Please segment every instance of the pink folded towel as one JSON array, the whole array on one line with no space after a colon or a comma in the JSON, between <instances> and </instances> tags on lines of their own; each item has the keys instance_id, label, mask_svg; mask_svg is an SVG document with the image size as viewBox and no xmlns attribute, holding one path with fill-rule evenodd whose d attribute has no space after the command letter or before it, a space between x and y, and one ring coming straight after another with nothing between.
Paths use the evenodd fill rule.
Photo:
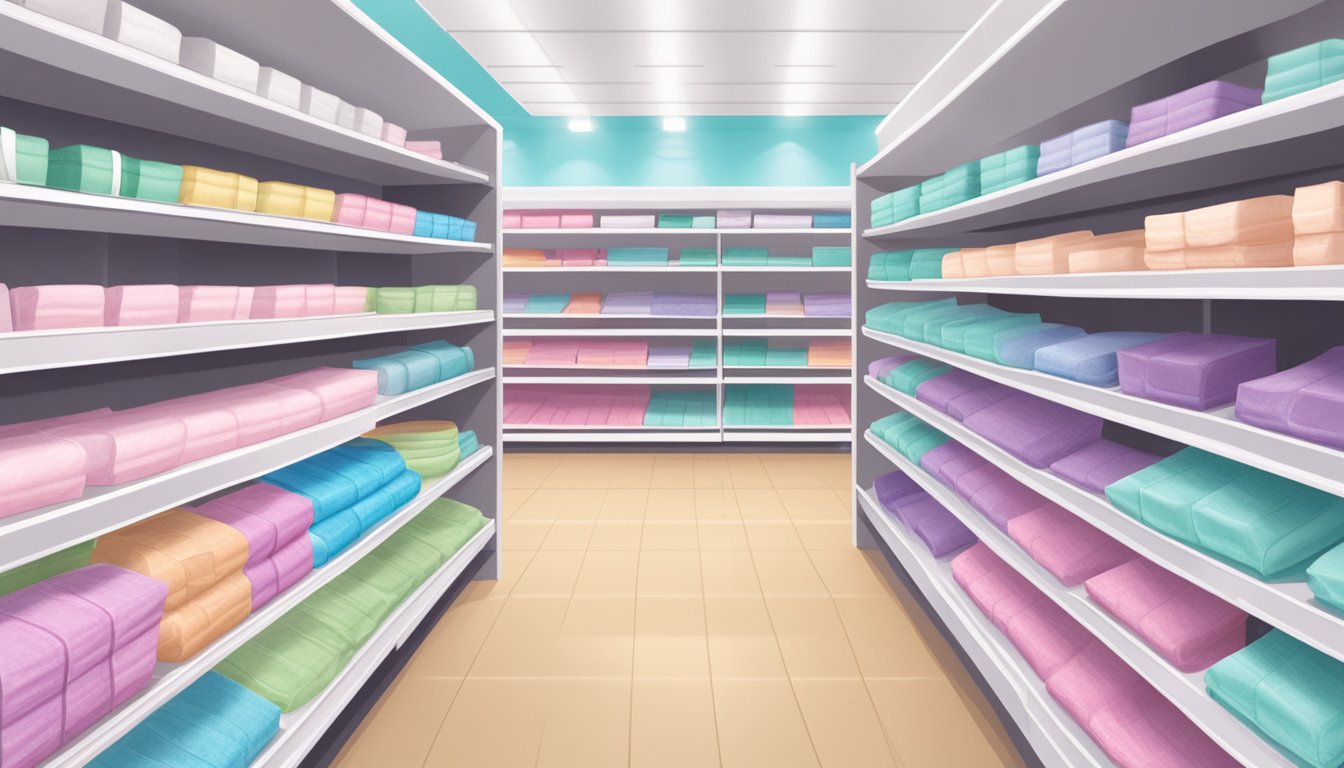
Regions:
<instances>
[{"instance_id":1,"label":"pink folded towel","mask_svg":"<svg viewBox=\"0 0 1344 768\"><path fill-rule=\"evenodd\" d=\"M369 288L358 286L335 286L334 293L333 314L355 314L364 312Z\"/></svg>"},{"instance_id":2,"label":"pink folded towel","mask_svg":"<svg viewBox=\"0 0 1344 768\"><path fill-rule=\"evenodd\" d=\"M185 398L180 398L144 406L136 410L144 413L171 416L182 422L186 429L186 434L181 463L185 464L235 449L239 446L239 421L231 411L219 407L207 396L198 395Z\"/></svg>"},{"instance_id":3,"label":"pink folded towel","mask_svg":"<svg viewBox=\"0 0 1344 768\"><path fill-rule=\"evenodd\" d=\"M181 464L186 440L186 426L181 420L164 413L137 409L52 428L47 434L78 443L87 454L86 484L98 486L119 485L166 471Z\"/></svg>"},{"instance_id":4,"label":"pink folded towel","mask_svg":"<svg viewBox=\"0 0 1344 768\"><path fill-rule=\"evenodd\" d=\"M7 437L36 434L57 426L80 423L96 417L106 416L112 413L111 409L105 407L69 415L0 426L0 438Z\"/></svg>"},{"instance_id":5,"label":"pink folded towel","mask_svg":"<svg viewBox=\"0 0 1344 768\"><path fill-rule=\"evenodd\" d=\"M13 330L13 325L8 288L4 283L0 283L0 332L8 332Z\"/></svg>"},{"instance_id":6,"label":"pink folded towel","mask_svg":"<svg viewBox=\"0 0 1344 768\"><path fill-rule=\"evenodd\" d=\"M13 331L27 331L102 326L104 319L105 290L102 286L90 285L44 285L8 289Z\"/></svg>"},{"instance_id":7,"label":"pink folded towel","mask_svg":"<svg viewBox=\"0 0 1344 768\"><path fill-rule=\"evenodd\" d=\"M1138 557L1132 550L1061 507L1050 504L1007 521L1008 534L1030 555L1066 587L1073 587L1092 577L1112 569Z\"/></svg>"},{"instance_id":8,"label":"pink folded towel","mask_svg":"<svg viewBox=\"0 0 1344 768\"><path fill-rule=\"evenodd\" d=\"M297 538L307 538L306 534L313 521L314 511L311 499L266 483L257 483L213 500L193 509L197 514L226 524L238 530L248 541L248 564L253 565L270 559L281 549Z\"/></svg>"},{"instance_id":9,"label":"pink folded towel","mask_svg":"<svg viewBox=\"0 0 1344 768\"><path fill-rule=\"evenodd\" d=\"M390 202L354 193L337 194L332 220L336 223L382 231L389 231L392 222L393 208Z\"/></svg>"},{"instance_id":10,"label":"pink folded towel","mask_svg":"<svg viewBox=\"0 0 1344 768\"><path fill-rule=\"evenodd\" d=\"M87 458L86 451L79 443L44 434L0 436L0 518L79 498L84 492Z\"/></svg>"},{"instance_id":11,"label":"pink folded towel","mask_svg":"<svg viewBox=\"0 0 1344 768\"><path fill-rule=\"evenodd\" d=\"M311 284L305 286L305 302L303 315L308 316L327 316L334 313L335 293L335 287L330 284Z\"/></svg>"},{"instance_id":12,"label":"pink folded towel","mask_svg":"<svg viewBox=\"0 0 1344 768\"><path fill-rule=\"evenodd\" d=\"M251 318L251 308L254 291L254 287L248 286L240 286L239 289L238 299L233 320L246 320Z\"/></svg>"},{"instance_id":13,"label":"pink folded towel","mask_svg":"<svg viewBox=\"0 0 1344 768\"><path fill-rule=\"evenodd\" d=\"M377 397L377 372L373 370L323 367L270 380L268 383L280 387L290 387L310 392L318 397L321 403L320 421L327 421L352 412L372 406Z\"/></svg>"},{"instance_id":14,"label":"pink folded towel","mask_svg":"<svg viewBox=\"0 0 1344 768\"><path fill-rule=\"evenodd\" d=\"M291 318L304 316L307 302L307 287L303 285L275 285L254 287L249 317L256 319Z\"/></svg>"},{"instance_id":15,"label":"pink folded towel","mask_svg":"<svg viewBox=\"0 0 1344 768\"><path fill-rule=\"evenodd\" d=\"M168 324L177 323L179 303L179 293L177 285L135 285L115 286L107 288L105 294L104 322L105 326L127 326Z\"/></svg>"},{"instance_id":16,"label":"pink folded towel","mask_svg":"<svg viewBox=\"0 0 1344 768\"><path fill-rule=\"evenodd\" d=\"M437 140L419 141L406 140L405 147L409 150L426 155L435 159L442 160L442 151L441 142Z\"/></svg>"},{"instance_id":17,"label":"pink folded towel","mask_svg":"<svg viewBox=\"0 0 1344 768\"><path fill-rule=\"evenodd\" d=\"M238 308L240 301L239 286L190 285L179 287L179 305L177 319L179 323L219 321L237 320Z\"/></svg>"},{"instance_id":18,"label":"pink folded towel","mask_svg":"<svg viewBox=\"0 0 1344 768\"><path fill-rule=\"evenodd\" d=\"M388 231L399 234L412 235L414 231L417 214L417 210L413 207L396 203L390 203L391 209L391 216Z\"/></svg>"},{"instance_id":19,"label":"pink folded towel","mask_svg":"<svg viewBox=\"0 0 1344 768\"><path fill-rule=\"evenodd\" d=\"M406 129L400 126L390 122L384 121L381 135L382 141L398 146L404 147L406 143L407 133Z\"/></svg>"}]
</instances>

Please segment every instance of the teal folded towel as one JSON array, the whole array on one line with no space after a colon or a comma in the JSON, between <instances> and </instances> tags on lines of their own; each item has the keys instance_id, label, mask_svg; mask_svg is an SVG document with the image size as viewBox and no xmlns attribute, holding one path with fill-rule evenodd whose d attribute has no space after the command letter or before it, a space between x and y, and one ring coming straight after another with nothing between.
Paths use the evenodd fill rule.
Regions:
<instances>
[{"instance_id":1,"label":"teal folded towel","mask_svg":"<svg viewBox=\"0 0 1344 768\"><path fill-rule=\"evenodd\" d=\"M693 218L691 215L677 214L659 214L657 224L658 228L674 228L678 229L691 228L693 225Z\"/></svg>"},{"instance_id":2,"label":"teal folded towel","mask_svg":"<svg viewBox=\"0 0 1344 768\"><path fill-rule=\"evenodd\" d=\"M727 294L724 299L724 315L762 315L766 313L766 294Z\"/></svg>"},{"instance_id":3,"label":"teal folded towel","mask_svg":"<svg viewBox=\"0 0 1344 768\"><path fill-rule=\"evenodd\" d=\"M669 249L664 247L620 247L607 249L607 262L609 266L614 265L634 266L657 265L666 266L669 259Z\"/></svg>"},{"instance_id":4,"label":"teal folded towel","mask_svg":"<svg viewBox=\"0 0 1344 768\"><path fill-rule=\"evenodd\" d=\"M911 250L893 252L881 252L873 254L869 263L868 279L879 281L910 281L912 262L915 252Z\"/></svg>"},{"instance_id":5,"label":"teal folded towel","mask_svg":"<svg viewBox=\"0 0 1344 768\"><path fill-rule=\"evenodd\" d=\"M570 302L570 293L542 293L538 294L529 294L524 312L528 314L558 314L563 312Z\"/></svg>"},{"instance_id":6,"label":"teal folded towel","mask_svg":"<svg viewBox=\"0 0 1344 768\"><path fill-rule=\"evenodd\" d=\"M852 249L848 246L814 246L812 250L812 264L816 267L850 267L852 262Z\"/></svg>"},{"instance_id":7,"label":"teal folded towel","mask_svg":"<svg viewBox=\"0 0 1344 768\"><path fill-rule=\"evenodd\" d=\"M682 248L679 253L678 260L678 266L717 266L717 253L715 249L711 248Z\"/></svg>"},{"instance_id":8,"label":"teal folded towel","mask_svg":"<svg viewBox=\"0 0 1344 768\"><path fill-rule=\"evenodd\" d=\"M755 247L749 248L745 247L725 248L723 255L723 266L765 266L768 262L768 249Z\"/></svg>"}]
</instances>

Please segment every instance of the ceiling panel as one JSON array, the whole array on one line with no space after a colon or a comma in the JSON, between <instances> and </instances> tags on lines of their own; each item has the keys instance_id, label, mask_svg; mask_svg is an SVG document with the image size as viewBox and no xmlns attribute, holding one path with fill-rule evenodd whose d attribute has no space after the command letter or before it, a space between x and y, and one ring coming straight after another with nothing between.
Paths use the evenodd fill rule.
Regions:
<instances>
[{"instance_id":1,"label":"ceiling panel","mask_svg":"<svg viewBox=\"0 0 1344 768\"><path fill-rule=\"evenodd\" d=\"M993 0L952 0L940 3L858 0L564 0L419 0L426 9L529 110L537 114L647 115L780 114L886 114L920 80L989 6Z\"/></svg>"}]
</instances>

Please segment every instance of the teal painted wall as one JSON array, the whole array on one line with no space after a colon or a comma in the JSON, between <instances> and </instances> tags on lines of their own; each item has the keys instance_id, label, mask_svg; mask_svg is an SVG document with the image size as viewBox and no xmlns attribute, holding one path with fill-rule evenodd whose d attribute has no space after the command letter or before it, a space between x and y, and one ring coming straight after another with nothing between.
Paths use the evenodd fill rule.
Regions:
<instances>
[{"instance_id":1,"label":"teal painted wall","mask_svg":"<svg viewBox=\"0 0 1344 768\"><path fill-rule=\"evenodd\" d=\"M568 132L566 118L532 117L511 95L413 0L355 0L355 4L504 125L503 181L507 185L530 186L592 185L605 186L848 186L850 164L866 162L877 150L874 131L880 116L776 117L690 117L686 133L665 133L658 118L598 116L594 133Z\"/></svg>"}]
</instances>

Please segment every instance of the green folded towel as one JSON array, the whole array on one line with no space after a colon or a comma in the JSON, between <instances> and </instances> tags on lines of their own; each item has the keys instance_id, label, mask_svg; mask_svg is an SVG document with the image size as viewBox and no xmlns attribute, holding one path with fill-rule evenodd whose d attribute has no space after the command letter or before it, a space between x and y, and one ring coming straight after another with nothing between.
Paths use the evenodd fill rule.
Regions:
<instances>
[{"instance_id":1,"label":"green folded towel","mask_svg":"<svg viewBox=\"0 0 1344 768\"><path fill-rule=\"evenodd\" d=\"M939 248L937 249L918 249L913 251L910 266L910 279L942 279L942 262L945 255L956 250L951 248Z\"/></svg>"},{"instance_id":2,"label":"green folded towel","mask_svg":"<svg viewBox=\"0 0 1344 768\"><path fill-rule=\"evenodd\" d=\"M15 149L14 168L0 166L0 180L22 184L41 186L47 184L49 168L49 142L44 138L20 134L10 128L0 127L0 145L8 146L12 143Z\"/></svg>"},{"instance_id":3,"label":"green folded towel","mask_svg":"<svg viewBox=\"0 0 1344 768\"><path fill-rule=\"evenodd\" d=\"M91 555L97 540L90 540L57 552L0 574L0 595L5 595L57 575L78 569L90 564Z\"/></svg>"},{"instance_id":4,"label":"green folded towel","mask_svg":"<svg viewBox=\"0 0 1344 768\"><path fill-rule=\"evenodd\" d=\"M411 287L385 287L378 289L375 293L370 291L375 297L375 311L380 314L402 314L415 312L416 306L416 289Z\"/></svg>"},{"instance_id":5,"label":"green folded towel","mask_svg":"<svg viewBox=\"0 0 1344 768\"><path fill-rule=\"evenodd\" d=\"M678 266L717 266L717 253L715 249L711 248L682 248L679 253Z\"/></svg>"},{"instance_id":6,"label":"green folded towel","mask_svg":"<svg viewBox=\"0 0 1344 768\"><path fill-rule=\"evenodd\" d=\"M679 229L692 228L693 224L693 216L684 214L659 214L657 228L672 228Z\"/></svg>"},{"instance_id":7,"label":"green folded towel","mask_svg":"<svg viewBox=\"0 0 1344 768\"><path fill-rule=\"evenodd\" d=\"M669 249L664 247L619 247L607 249L607 262L609 266L623 265L628 266L638 266L653 265L666 266L669 259Z\"/></svg>"},{"instance_id":8,"label":"green folded towel","mask_svg":"<svg viewBox=\"0 0 1344 768\"><path fill-rule=\"evenodd\" d=\"M763 338L753 339L730 339L725 342L724 361L726 365L756 367L766 365L768 353L768 340Z\"/></svg>"},{"instance_id":9,"label":"green folded towel","mask_svg":"<svg viewBox=\"0 0 1344 768\"><path fill-rule=\"evenodd\" d=\"M852 263L852 252L850 246L815 246L812 250L812 265L818 267L849 267Z\"/></svg>"},{"instance_id":10,"label":"green folded towel","mask_svg":"<svg viewBox=\"0 0 1344 768\"><path fill-rule=\"evenodd\" d=\"M716 425L715 410L715 392L711 389L705 388L694 390L669 390L661 389L653 391L644 421L644 426L685 427L712 427Z\"/></svg>"},{"instance_id":11,"label":"green folded towel","mask_svg":"<svg viewBox=\"0 0 1344 768\"><path fill-rule=\"evenodd\" d=\"M919 358L905 363L892 370L883 380L888 385L913 397L921 384L951 371L950 366L930 360Z\"/></svg>"},{"instance_id":12,"label":"green folded towel","mask_svg":"<svg viewBox=\"0 0 1344 768\"><path fill-rule=\"evenodd\" d=\"M113 151L105 148L83 145L73 145L50 150L46 184L50 187L74 191L110 195L114 189L113 170L114 166Z\"/></svg>"},{"instance_id":13,"label":"green folded towel","mask_svg":"<svg viewBox=\"0 0 1344 768\"><path fill-rule=\"evenodd\" d=\"M875 253L870 259L868 275L868 279L880 281L910 281L912 262L915 253L912 249L904 251Z\"/></svg>"},{"instance_id":14,"label":"green folded towel","mask_svg":"<svg viewBox=\"0 0 1344 768\"><path fill-rule=\"evenodd\" d=\"M706 338L693 339L689 366L695 368L711 368L717 366L717 341Z\"/></svg>"},{"instance_id":15,"label":"green folded towel","mask_svg":"<svg viewBox=\"0 0 1344 768\"><path fill-rule=\"evenodd\" d=\"M765 366L780 366L797 367L808 366L808 352L806 348L798 347L778 347L766 349Z\"/></svg>"},{"instance_id":16,"label":"green folded towel","mask_svg":"<svg viewBox=\"0 0 1344 768\"><path fill-rule=\"evenodd\" d=\"M475 310L477 306L477 294L476 287L471 285L434 285L430 286L420 286L415 289L415 312L442 312Z\"/></svg>"},{"instance_id":17,"label":"green folded towel","mask_svg":"<svg viewBox=\"0 0 1344 768\"><path fill-rule=\"evenodd\" d=\"M724 300L724 315L763 315L766 311L766 294L726 294Z\"/></svg>"},{"instance_id":18,"label":"green folded towel","mask_svg":"<svg viewBox=\"0 0 1344 768\"><path fill-rule=\"evenodd\" d=\"M183 166L122 156L121 171L120 196L169 203L175 203L179 200L183 175Z\"/></svg>"},{"instance_id":19,"label":"green folded towel","mask_svg":"<svg viewBox=\"0 0 1344 768\"><path fill-rule=\"evenodd\" d=\"M792 385L770 384L732 384L725 388L724 424L734 426L791 426L793 422L793 403L794 393Z\"/></svg>"},{"instance_id":20,"label":"green folded towel","mask_svg":"<svg viewBox=\"0 0 1344 768\"><path fill-rule=\"evenodd\" d=\"M723 253L723 266L763 266L767 264L769 256L767 248L755 247L736 247L725 249Z\"/></svg>"}]
</instances>

